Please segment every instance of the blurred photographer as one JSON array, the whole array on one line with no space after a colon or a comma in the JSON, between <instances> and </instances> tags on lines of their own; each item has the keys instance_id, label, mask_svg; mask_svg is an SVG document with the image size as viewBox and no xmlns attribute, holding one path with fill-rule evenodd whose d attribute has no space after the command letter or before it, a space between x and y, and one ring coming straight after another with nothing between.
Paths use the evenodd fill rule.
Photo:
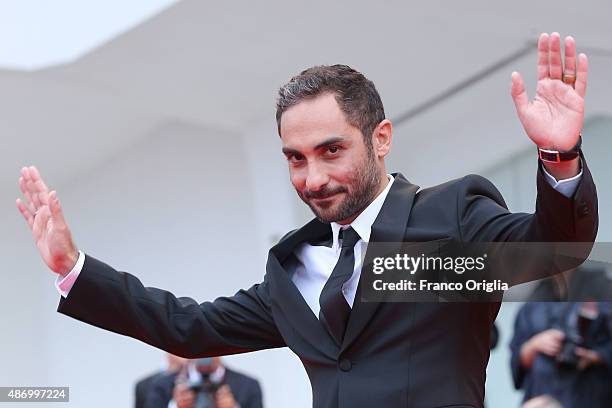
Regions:
<instances>
[{"instance_id":1,"label":"blurred photographer","mask_svg":"<svg viewBox=\"0 0 612 408\"><path fill-rule=\"evenodd\" d=\"M524 389L524 401L542 395L548 395L556 399L566 408L580 407L607 408L612 406L612 335L612 311L610 303L594 302L528 302L520 309L515 322L515 331L510 346L512 354L511 361L512 371L515 387Z\"/></svg>"},{"instance_id":2,"label":"blurred photographer","mask_svg":"<svg viewBox=\"0 0 612 408\"><path fill-rule=\"evenodd\" d=\"M145 408L259 408L263 406L261 389L257 380L229 369L222 364L219 357L190 360L179 372L172 373L159 377L151 385L145 403Z\"/></svg>"},{"instance_id":3,"label":"blurred photographer","mask_svg":"<svg viewBox=\"0 0 612 408\"><path fill-rule=\"evenodd\" d=\"M145 408L145 399L149 393L148 391L151 384L155 382L156 379L170 373L178 373L186 363L187 359L174 355L170 353L166 353L165 361L163 366L160 371L155 372L143 378L136 383L135 388L135 408Z\"/></svg>"}]
</instances>

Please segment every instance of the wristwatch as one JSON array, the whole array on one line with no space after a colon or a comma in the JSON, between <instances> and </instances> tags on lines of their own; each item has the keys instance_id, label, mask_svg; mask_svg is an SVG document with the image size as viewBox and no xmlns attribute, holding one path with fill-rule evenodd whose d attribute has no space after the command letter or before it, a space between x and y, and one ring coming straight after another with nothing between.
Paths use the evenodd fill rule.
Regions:
<instances>
[{"instance_id":1,"label":"wristwatch","mask_svg":"<svg viewBox=\"0 0 612 408\"><path fill-rule=\"evenodd\" d=\"M580 134L577 144L568 151L561 151L538 148L538 154L540 159L545 162L557 163L571 160L579 156L580 151L582 142L582 138Z\"/></svg>"}]
</instances>

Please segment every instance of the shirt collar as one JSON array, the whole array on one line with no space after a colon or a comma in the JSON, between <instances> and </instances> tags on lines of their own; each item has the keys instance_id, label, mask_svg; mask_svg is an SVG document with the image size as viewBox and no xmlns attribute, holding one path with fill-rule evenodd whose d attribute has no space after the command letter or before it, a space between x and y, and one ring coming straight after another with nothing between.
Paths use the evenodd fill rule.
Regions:
<instances>
[{"instance_id":1,"label":"shirt collar","mask_svg":"<svg viewBox=\"0 0 612 408\"><path fill-rule=\"evenodd\" d=\"M339 246L339 232L341 228L344 229L351 227L357 232L360 237L365 243L369 242L371 232L371 228L379 213L393 183L394 179L393 175L387 174L389 181L383 191L365 208L351 224L347 225L342 225L335 222L330 223L332 231L333 241L332 248L337 249Z\"/></svg>"},{"instance_id":2,"label":"shirt collar","mask_svg":"<svg viewBox=\"0 0 612 408\"><path fill-rule=\"evenodd\" d=\"M223 380L225 376L226 369L222 364L218 364L220 365L211 373L209 377L211 381L215 384L220 384ZM195 364L188 364L188 373L190 381L198 382L202 380L202 375L196 368Z\"/></svg>"}]
</instances>

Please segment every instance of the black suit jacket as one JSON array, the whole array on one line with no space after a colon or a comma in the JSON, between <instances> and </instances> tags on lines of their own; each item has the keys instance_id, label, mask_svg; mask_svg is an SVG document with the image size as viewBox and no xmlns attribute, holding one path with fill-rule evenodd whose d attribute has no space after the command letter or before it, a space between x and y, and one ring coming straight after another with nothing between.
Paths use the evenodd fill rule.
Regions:
<instances>
[{"instance_id":1,"label":"black suit jacket","mask_svg":"<svg viewBox=\"0 0 612 408\"><path fill-rule=\"evenodd\" d=\"M263 404L261 388L257 380L245 375L229 369L226 367L225 375L223 383L229 386L236 402L240 405L240 408L262 408ZM144 408L167 408L168 404L172 398L172 394L174 387L177 373L168 373L157 377L151 382L145 398Z\"/></svg>"},{"instance_id":2,"label":"black suit jacket","mask_svg":"<svg viewBox=\"0 0 612 408\"><path fill-rule=\"evenodd\" d=\"M164 290L144 287L136 277L113 268L89 256L68 297L60 300L59 312L108 330L133 337L174 354L190 358L231 354L287 346L299 356L304 365L312 385L314 407L481 407L484 399L485 372L489 354L491 328L500 307L500 303L392 303L360 302L359 288L342 344L337 344L310 309L291 279L291 272L284 268L298 244L328 235L331 228L315 219L285 237L270 250L263 282L230 296L199 304L191 298L178 298ZM395 174L395 180L372 228L370 242L427 241L450 238L460 241L594 241L597 231L598 219L596 190L588 168L583 157L583 176L573 197L567 198L552 188L544 178L540 162L537 177L538 194L535 214L510 213L500 193L489 181L479 175L471 175L420 191L400 174Z\"/></svg>"},{"instance_id":3,"label":"black suit jacket","mask_svg":"<svg viewBox=\"0 0 612 408\"><path fill-rule=\"evenodd\" d=\"M138 381L135 387L135 408L144 408L145 401L151 385L157 378L165 376L168 373L159 371Z\"/></svg>"}]
</instances>

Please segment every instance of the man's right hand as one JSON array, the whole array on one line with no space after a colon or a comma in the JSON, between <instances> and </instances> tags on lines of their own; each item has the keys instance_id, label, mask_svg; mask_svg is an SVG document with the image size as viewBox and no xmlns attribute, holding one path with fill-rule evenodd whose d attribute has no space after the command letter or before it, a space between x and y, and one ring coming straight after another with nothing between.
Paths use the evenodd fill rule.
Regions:
<instances>
[{"instance_id":1,"label":"man's right hand","mask_svg":"<svg viewBox=\"0 0 612 408\"><path fill-rule=\"evenodd\" d=\"M66 276L76 264L79 254L73 242L69 228L65 221L59 200L55 191L50 192L35 167L22 167L19 182L19 186L26 200L17 199L17 206L32 232L34 240L43 260L52 271L62 276Z\"/></svg>"},{"instance_id":2,"label":"man's right hand","mask_svg":"<svg viewBox=\"0 0 612 408\"><path fill-rule=\"evenodd\" d=\"M522 365L527 368L531 367L535 358L538 353L544 354L551 357L554 357L559 354L565 336L563 332L557 329L549 329L535 335L522 345L520 356Z\"/></svg>"},{"instance_id":3,"label":"man's right hand","mask_svg":"<svg viewBox=\"0 0 612 408\"><path fill-rule=\"evenodd\" d=\"M562 343L565 336L563 332L557 329L548 329L532 337L529 341L534 351L553 357L559 354L561 350Z\"/></svg>"}]
</instances>

